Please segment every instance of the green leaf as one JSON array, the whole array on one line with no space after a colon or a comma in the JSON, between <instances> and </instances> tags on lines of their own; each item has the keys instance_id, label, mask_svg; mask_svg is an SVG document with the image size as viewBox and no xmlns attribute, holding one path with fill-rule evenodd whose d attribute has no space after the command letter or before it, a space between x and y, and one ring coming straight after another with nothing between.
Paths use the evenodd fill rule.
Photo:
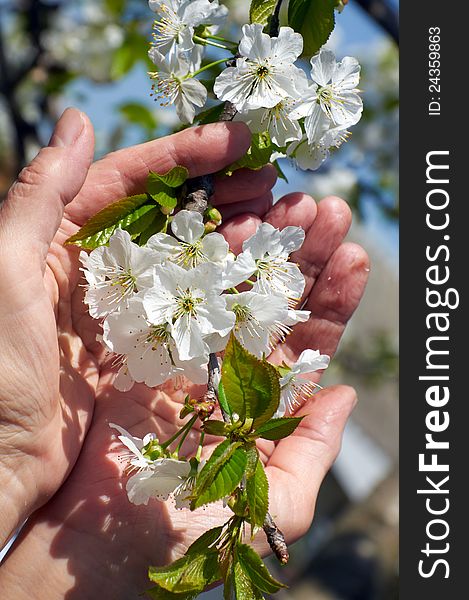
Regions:
<instances>
[{"instance_id":1,"label":"green leaf","mask_svg":"<svg viewBox=\"0 0 469 600\"><path fill-rule=\"evenodd\" d=\"M214 123L218 121L220 116L223 111L224 107L224 103L220 103L215 105L200 113L195 117L195 122L201 125L205 124Z\"/></svg>"},{"instance_id":2,"label":"green leaf","mask_svg":"<svg viewBox=\"0 0 469 600\"><path fill-rule=\"evenodd\" d=\"M277 370L265 360L260 360L251 354L237 341L236 337L232 334L226 348L222 368L222 381L227 400L232 412L237 413L242 420L253 418L253 430L269 420L276 411L278 407L280 396L279 376Z\"/></svg>"},{"instance_id":3,"label":"green leaf","mask_svg":"<svg viewBox=\"0 0 469 600\"><path fill-rule=\"evenodd\" d=\"M229 459L238 447L242 446L242 442L235 442L233 443L229 440L225 440L217 446L212 454L200 472L197 476L196 484L191 495L195 501L199 495L205 492L211 485L220 469Z\"/></svg>"},{"instance_id":4,"label":"green leaf","mask_svg":"<svg viewBox=\"0 0 469 600\"><path fill-rule=\"evenodd\" d=\"M214 502L230 495L240 483L244 475L247 461L246 451L242 447L237 447L229 458L218 468L212 469L211 476L213 479L209 485L205 485L205 490L201 493L197 494L197 484L191 496L194 499L191 505L192 510L209 503ZM230 446L238 444L236 443Z\"/></svg>"},{"instance_id":5,"label":"green leaf","mask_svg":"<svg viewBox=\"0 0 469 600\"><path fill-rule=\"evenodd\" d=\"M119 111L121 114L128 122L139 126L151 133L157 126L157 122L152 112L143 104L135 102L129 102L119 106Z\"/></svg>"},{"instance_id":6,"label":"green leaf","mask_svg":"<svg viewBox=\"0 0 469 600\"><path fill-rule=\"evenodd\" d=\"M206 420L203 425L203 430L208 434L218 436L226 436L226 426L223 421L215 420Z\"/></svg>"},{"instance_id":7,"label":"green leaf","mask_svg":"<svg viewBox=\"0 0 469 600\"><path fill-rule=\"evenodd\" d=\"M204 553L217 542L221 535L223 530L223 526L218 526L220 527L213 528L207 531L191 544L187 550L186 555L193 554Z\"/></svg>"},{"instance_id":8,"label":"green leaf","mask_svg":"<svg viewBox=\"0 0 469 600\"><path fill-rule=\"evenodd\" d=\"M178 188L184 184L189 175L188 169L186 167L177 165L164 174L160 174L150 171L147 182L147 189L150 194L153 194L153 189L159 191L158 184L161 183L171 188Z\"/></svg>"},{"instance_id":9,"label":"green leaf","mask_svg":"<svg viewBox=\"0 0 469 600\"><path fill-rule=\"evenodd\" d=\"M133 237L137 236L147 229L154 220L158 213L162 214L161 213L157 206L146 204L139 208L133 216L137 218L130 223L125 229L129 232L129 234Z\"/></svg>"},{"instance_id":10,"label":"green leaf","mask_svg":"<svg viewBox=\"0 0 469 600\"><path fill-rule=\"evenodd\" d=\"M218 552L216 550L205 553L191 554L187 554L180 559L167 566L157 567L149 567L149 579L154 583L166 590L174 593L197 592L201 592L206 586L220 578L220 572L218 564Z\"/></svg>"},{"instance_id":11,"label":"green leaf","mask_svg":"<svg viewBox=\"0 0 469 600\"><path fill-rule=\"evenodd\" d=\"M232 581L235 594L234 595L236 600L262 600L264 597L259 588L254 585L249 576L243 568L240 562L236 561L233 566Z\"/></svg>"},{"instance_id":12,"label":"green leaf","mask_svg":"<svg viewBox=\"0 0 469 600\"><path fill-rule=\"evenodd\" d=\"M146 38L139 30L139 24L137 20L127 23L125 28L126 34L125 38L122 44L113 54L113 58L110 71L110 75L112 79L120 79L132 69L138 61L148 61L146 49L148 45Z\"/></svg>"},{"instance_id":13,"label":"green leaf","mask_svg":"<svg viewBox=\"0 0 469 600\"><path fill-rule=\"evenodd\" d=\"M274 12L278 0L252 0L250 10L250 23L258 23L264 25L268 23L269 18Z\"/></svg>"},{"instance_id":14,"label":"green leaf","mask_svg":"<svg viewBox=\"0 0 469 600\"><path fill-rule=\"evenodd\" d=\"M145 230L143 230L137 241L140 246L145 245L150 237L156 234L161 232L165 233L167 229L168 221L168 216L164 215L157 207L153 220Z\"/></svg>"},{"instance_id":15,"label":"green leaf","mask_svg":"<svg viewBox=\"0 0 469 600\"><path fill-rule=\"evenodd\" d=\"M290 0L288 7L288 24L296 31L302 34L304 41L304 48L303 53L307 56L312 56L326 43L335 26L335 15L334 11L336 0Z\"/></svg>"},{"instance_id":16,"label":"green leaf","mask_svg":"<svg viewBox=\"0 0 469 600\"><path fill-rule=\"evenodd\" d=\"M219 385L218 392L218 400L221 408L225 413L229 415L231 419L232 415L231 409L227 401L225 392L221 380Z\"/></svg>"},{"instance_id":17,"label":"green leaf","mask_svg":"<svg viewBox=\"0 0 469 600\"><path fill-rule=\"evenodd\" d=\"M107 244L114 231L119 227L126 230L132 230L134 235L138 232L139 227L136 225L132 229L132 225L138 221L155 206L147 194L142 194L125 198L109 205L90 218L80 230L66 241L67 244L74 244L86 249L91 250L103 245ZM142 226L146 223L140 220L140 225Z\"/></svg>"},{"instance_id":18,"label":"green leaf","mask_svg":"<svg viewBox=\"0 0 469 600\"><path fill-rule=\"evenodd\" d=\"M258 170L270 162L270 158L274 149L268 132L264 132L262 133L253 133L252 138L251 145L246 154L237 161L225 169L224 173L230 177L237 169L246 168L253 170Z\"/></svg>"},{"instance_id":19,"label":"green leaf","mask_svg":"<svg viewBox=\"0 0 469 600\"><path fill-rule=\"evenodd\" d=\"M277 171L278 177L285 181L287 183L288 183L288 179L281 167L278 160L276 160L271 164L273 164Z\"/></svg>"},{"instance_id":20,"label":"green leaf","mask_svg":"<svg viewBox=\"0 0 469 600\"><path fill-rule=\"evenodd\" d=\"M164 589L159 586L154 586L156 587L151 588L144 593L148 594L154 600L193 600L199 595L198 591L194 592L180 593L174 593Z\"/></svg>"},{"instance_id":21,"label":"green leaf","mask_svg":"<svg viewBox=\"0 0 469 600\"><path fill-rule=\"evenodd\" d=\"M292 434L304 417L283 417L281 418L273 419L265 423L255 431L255 436L258 437L269 440L279 440Z\"/></svg>"},{"instance_id":22,"label":"green leaf","mask_svg":"<svg viewBox=\"0 0 469 600\"><path fill-rule=\"evenodd\" d=\"M156 203L171 210L176 207L178 200L178 195L179 189L184 183L188 177L188 171L185 167L177 166L166 173L160 174L154 172L150 172L147 179L147 191Z\"/></svg>"},{"instance_id":23,"label":"green leaf","mask_svg":"<svg viewBox=\"0 0 469 600\"><path fill-rule=\"evenodd\" d=\"M124 44L114 52L110 71L112 79L120 79L130 71L137 61L137 59L134 53L132 46Z\"/></svg>"},{"instance_id":24,"label":"green leaf","mask_svg":"<svg viewBox=\"0 0 469 600\"><path fill-rule=\"evenodd\" d=\"M270 594L276 593L281 588L285 588L286 586L272 577L262 560L252 547L244 544L237 545L237 554L238 562L247 577L254 586L263 592Z\"/></svg>"},{"instance_id":25,"label":"green leaf","mask_svg":"<svg viewBox=\"0 0 469 600\"><path fill-rule=\"evenodd\" d=\"M268 482L262 462L258 458L256 465L254 475L247 479L246 487L246 491L249 510L250 523L253 531L263 526L269 506L269 499L268 495L269 487Z\"/></svg>"}]
</instances>

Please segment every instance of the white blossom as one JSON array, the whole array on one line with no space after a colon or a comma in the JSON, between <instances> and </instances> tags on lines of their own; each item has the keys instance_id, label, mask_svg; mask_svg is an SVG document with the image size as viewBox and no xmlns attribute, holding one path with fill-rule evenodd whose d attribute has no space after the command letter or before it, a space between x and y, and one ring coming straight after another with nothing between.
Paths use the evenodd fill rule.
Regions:
<instances>
[{"instance_id":1,"label":"white blossom","mask_svg":"<svg viewBox=\"0 0 469 600\"><path fill-rule=\"evenodd\" d=\"M146 446L156 439L156 435L152 433L146 434L143 439L132 436L130 433L120 426L113 423L109 423L109 427L115 429L120 433L117 437L120 441L130 452L119 455L119 460L127 463L126 467L126 471L130 472L136 470L139 472L150 469L153 461L144 455L142 451Z\"/></svg>"},{"instance_id":2,"label":"white blossom","mask_svg":"<svg viewBox=\"0 0 469 600\"><path fill-rule=\"evenodd\" d=\"M293 117L298 118L305 117L305 129L310 144L317 142L329 127L338 127L343 130L350 126L355 125L360 120L363 108L363 104L357 89L360 73L360 66L357 60L351 57L346 57L340 62L336 62L334 53L329 50L323 49L311 59L311 75L313 82L306 94L303 101L292 113Z\"/></svg>"},{"instance_id":3,"label":"white blossom","mask_svg":"<svg viewBox=\"0 0 469 600\"><path fill-rule=\"evenodd\" d=\"M286 298L280 296L260 294L252 291L237 294L227 295L226 300L227 306L236 314L236 321L233 331L239 342L250 352L259 358L270 353L278 342L283 339L291 330L284 323L288 314L288 304Z\"/></svg>"},{"instance_id":4,"label":"white blossom","mask_svg":"<svg viewBox=\"0 0 469 600\"><path fill-rule=\"evenodd\" d=\"M222 289L222 270L214 264L204 263L191 270L186 270L168 261L164 266L155 266L155 282L153 288L144 292L143 301L147 315L153 323L167 323L181 360L185 361L203 356L208 358L209 348L203 338L215 332L224 337L232 328L235 321L235 315L227 309L224 299L220 296Z\"/></svg>"},{"instance_id":5,"label":"white blossom","mask_svg":"<svg viewBox=\"0 0 469 600\"><path fill-rule=\"evenodd\" d=\"M195 28L202 24L208 24L217 25L222 23L228 12L226 6L220 6L218 0L211 2L207 0L149 0L149 8L157 13L160 18L156 20L154 24L153 45L163 54L172 55L179 51L190 51L194 46L193 36Z\"/></svg>"},{"instance_id":6,"label":"white blossom","mask_svg":"<svg viewBox=\"0 0 469 600\"><path fill-rule=\"evenodd\" d=\"M126 489L129 501L137 505L147 505L150 497L165 502L187 479L191 472L191 466L189 462L168 458L154 460L150 469L135 474L129 478L126 485Z\"/></svg>"},{"instance_id":7,"label":"white blossom","mask_svg":"<svg viewBox=\"0 0 469 600\"><path fill-rule=\"evenodd\" d=\"M80 252L80 259L84 267L83 271L88 284L84 301L89 307L90 315L95 318L100 318L126 306L133 294L152 284L152 270L158 259L156 253L148 248L140 247L132 242L129 233L118 228L112 236L107 247L102 246L94 250L88 255L84 252Z\"/></svg>"},{"instance_id":8,"label":"white blossom","mask_svg":"<svg viewBox=\"0 0 469 600\"><path fill-rule=\"evenodd\" d=\"M305 400L313 395L321 387L306 378L308 374L327 368L330 361L330 357L326 355L321 355L318 350L307 349L301 353L298 359L290 368L284 367L279 368L282 374L280 381L281 391L281 395L280 404L277 413L278 416L283 415L287 409L291 412Z\"/></svg>"},{"instance_id":9,"label":"white blossom","mask_svg":"<svg viewBox=\"0 0 469 600\"><path fill-rule=\"evenodd\" d=\"M333 128L325 131L323 135L314 143L310 143L306 134L298 141L292 142L287 149L287 154L302 170L317 170L329 156L331 149L337 149L348 139L349 132L340 128Z\"/></svg>"},{"instance_id":10,"label":"white blossom","mask_svg":"<svg viewBox=\"0 0 469 600\"><path fill-rule=\"evenodd\" d=\"M253 133L261 133L267 130L273 143L280 147L284 146L289 142L301 139L302 135L302 130L297 118L292 118L292 112L298 103L298 100L291 98L284 98L271 108L262 108L249 111L245 113L237 113L236 119L245 122Z\"/></svg>"},{"instance_id":11,"label":"white blossom","mask_svg":"<svg viewBox=\"0 0 469 600\"><path fill-rule=\"evenodd\" d=\"M155 95L159 97L163 106L174 104L178 116L182 122L192 123L195 115L195 107L203 107L207 99L207 91L204 85L191 75L198 69L200 62L198 57L195 62L188 60L187 56L177 53L164 57L157 48L153 47L149 52L149 57L156 66L158 70L149 74L154 81L153 88Z\"/></svg>"},{"instance_id":12,"label":"white blossom","mask_svg":"<svg viewBox=\"0 0 469 600\"><path fill-rule=\"evenodd\" d=\"M264 294L275 294L284 296L293 303L298 302L303 294L305 283L304 277L297 265L288 261L289 255L301 247L304 241L305 233L301 227L289 226L280 231L268 223L262 223L255 234L243 243L243 251L255 260L257 281L252 290Z\"/></svg>"},{"instance_id":13,"label":"white blossom","mask_svg":"<svg viewBox=\"0 0 469 600\"><path fill-rule=\"evenodd\" d=\"M125 309L119 313L110 315L103 323L103 341L107 347L118 355L123 364L113 385L122 391L127 391L134 382L143 382L151 388L162 384L170 378L184 375L194 383L202 384L207 382L207 361L204 356L188 361L181 361L174 341L171 336L170 327L167 322L159 323L153 323L147 318L141 298L133 298Z\"/></svg>"},{"instance_id":14,"label":"white blossom","mask_svg":"<svg viewBox=\"0 0 469 600\"><path fill-rule=\"evenodd\" d=\"M298 96L297 85L304 81L304 73L293 64L300 55L303 48L303 41L302 36L289 27L281 27L278 36L272 38L263 32L263 26L259 24L243 25L243 34L239 47L239 53L241 57L236 60L236 66L226 68L217 78L214 85L214 92L219 99L232 102L240 112L260 108L272 108L285 98Z\"/></svg>"},{"instance_id":15,"label":"white blossom","mask_svg":"<svg viewBox=\"0 0 469 600\"><path fill-rule=\"evenodd\" d=\"M195 211L180 210L173 218L171 225L172 232L177 239L167 234L159 233L149 239L147 245L158 253L163 260L169 260L184 268L192 268L203 262L210 262L222 265L226 262L229 250L228 244L222 235L215 232L204 235L205 229L202 215Z\"/></svg>"}]
</instances>

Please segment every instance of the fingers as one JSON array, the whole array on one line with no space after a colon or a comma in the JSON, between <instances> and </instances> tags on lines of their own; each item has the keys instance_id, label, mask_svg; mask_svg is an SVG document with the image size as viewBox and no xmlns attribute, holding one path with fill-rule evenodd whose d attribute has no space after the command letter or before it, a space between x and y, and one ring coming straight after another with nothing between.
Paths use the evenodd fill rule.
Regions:
<instances>
[{"instance_id":1,"label":"fingers","mask_svg":"<svg viewBox=\"0 0 469 600\"><path fill-rule=\"evenodd\" d=\"M270 512L290 542L304 534L309 527L313 517L316 499L322 481L338 454L345 425L356 403L356 395L354 389L347 386L335 386L319 392L300 409L295 416L304 416L303 420L292 435L280 441L268 462L266 468L270 483Z\"/></svg>"},{"instance_id":2,"label":"fingers","mask_svg":"<svg viewBox=\"0 0 469 600\"><path fill-rule=\"evenodd\" d=\"M236 254L239 254L242 250L242 245L243 241L253 235L256 231L262 220L255 214L245 213L229 220L220 227L218 231L223 234L229 245L231 250Z\"/></svg>"},{"instance_id":3,"label":"fingers","mask_svg":"<svg viewBox=\"0 0 469 600\"><path fill-rule=\"evenodd\" d=\"M312 197L306 194L298 192L294 192L287 195L280 199L269 211L265 216L265 220L275 227L281 229L289 225L300 226L304 229L306 234L308 232L315 220L318 210L317 206Z\"/></svg>"},{"instance_id":4,"label":"fingers","mask_svg":"<svg viewBox=\"0 0 469 600\"><path fill-rule=\"evenodd\" d=\"M292 362L296 360L301 352L306 348L318 350L322 353L332 356L335 352L346 325L351 316L358 306L365 289L369 274L369 259L367 253L358 245L351 243L346 243L339 246L334 252L318 277L304 308L311 311L311 315L307 322L296 325L284 343L277 348L272 359L277 362L284 360ZM315 376L314 380L320 379Z\"/></svg>"},{"instance_id":5,"label":"fingers","mask_svg":"<svg viewBox=\"0 0 469 600\"><path fill-rule=\"evenodd\" d=\"M223 205L219 209L222 215L223 220L225 221L235 216L248 212L263 218L271 207L273 202L273 195L270 191L259 197L245 202L241 202Z\"/></svg>"},{"instance_id":6,"label":"fingers","mask_svg":"<svg viewBox=\"0 0 469 600\"><path fill-rule=\"evenodd\" d=\"M188 129L173 135L112 153L93 165L82 191L76 200L67 209L67 217L78 225L82 225L87 219L108 204L126 196L140 193L144 191L149 170L164 173L179 164L188 168L190 177L216 172L236 161L246 152L250 145L251 135L246 125L242 123L216 123Z\"/></svg>"},{"instance_id":7,"label":"fingers","mask_svg":"<svg viewBox=\"0 0 469 600\"><path fill-rule=\"evenodd\" d=\"M297 252L292 255L291 260L298 263L306 281L304 296L309 294L318 276L333 253L341 244L351 225L351 211L347 203L339 198L331 196L325 198L318 204L316 216L313 223L307 232L304 244Z\"/></svg>"},{"instance_id":8,"label":"fingers","mask_svg":"<svg viewBox=\"0 0 469 600\"><path fill-rule=\"evenodd\" d=\"M29 166L22 170L11 189L0 213L0 255L23 257L31 258L38 257L44 262L50 244L58 228L63 215L64 208L79 192L85 180L93 157L94 141L92 126L86 116L76 109L67 109L57 124L53 135L47 148L42 149Z\"/></svg>"},{"instance_id":9,"label":"fingers","mask_svg":"<svg viewBox=\"0 0 469 600\"><path fill-rule=\"evenodd\" d=\"M236 203L257 198L269 192L275 185L277 178L277 170L271 165L267 165L261 169L257 170L241 169L235 172L229 177L219 177L215 178L215 193L213 197L213 203L219 206L231 203Z\"/></svg>"}]
</instances>

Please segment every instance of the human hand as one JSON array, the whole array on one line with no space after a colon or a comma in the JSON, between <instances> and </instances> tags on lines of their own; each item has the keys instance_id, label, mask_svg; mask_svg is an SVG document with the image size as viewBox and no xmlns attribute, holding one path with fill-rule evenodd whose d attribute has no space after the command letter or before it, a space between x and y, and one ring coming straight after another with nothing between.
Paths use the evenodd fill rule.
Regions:
<instances>
[{"instance_id":1,"label":"human hand","mask_svg":"<svg viewBox=\"0 0 469 600\"><path fill-rule=\"evenodd\" d=\"M187 166L191 177L217 171L243 156L250 143L249 131L244 124L217 124L188 130L175 135L111 154L91 166L94 146L92 126L86 116L75 110L67 110L59 122L50 143L18 177L0 211L0 363L2 367L0 371L0 548L17 526L55 493L76 461L91 420L97 390L102 388L100 377L102 355L96 342L97 323L88 316L82 298L77 248L63 246L64 241L90 217L105 205L122 197L143 191L148 170L165 172L177 164ZM215 202L219 199L227 218L242 210L243 202L249 200L250 210L264 212L271 201L270 190L276 179L275 169L269 166L257 172L239 172L228 181L217 180Z\"/></svg>"},{"instance_id":2,"label":"human hand","mask_svg":"<svg viewBox=\"0 0 469 600\"><path fill-rule=\"evenodd\" d=\"M94 599L105 582L106 593L114 599L138 598L140 593L150 586L146 577L148 565L166 563L183 554L191 542L207 528L225 522L227 514L220 503L194 512L178 511L169 503L150 502L148 506L135 506L129 503L123 489L123 473L117 457L124 449L114 442L108 422L117 422L138 437L153 430L161 440L168 439L180 424L178 414L188 386L176 390L171 383L154 390L138 385L124 395L112 388L112 366L104 364L98 386L93 422L75 469L56 497L33 518L3 568L3 585L12 590L13 581L22 579L26 595L34 588L36 598ZM294 361L305 347L318 348L322 353L333 354L346 323L360 301L368 274L368 260L363 250L355 245L341 243L350 223L350 212L346 204L335 198L324 199L317 207L311 198L302 194L291 194L267 211L264 218L275 226L300 225L307 231L306 242L293 259L298 262L306 278L307 307L313 314L307 323L298 326L274 355L276 361ZM338 450L344 425L355 403L355 393L349 388L342 386L321 391L296 412L307 415L293 435L277 443L263 442L260 448L270 483L270 512L290 542L304 533L310 524L319 487ZM253 214L242 214L225 223L223 231L233 250L239 251L242 240L253 234L260 220ZM188 454L193 450L198 438L189 436L183 448ZM263 553L269 551L261 532L254 542ZM215 448L216 438L206 438L207 455ZM50 580L42 586L39 575L47 567ZM28 564L28 574L24 573L24 564Z\"/></svg>"}]
</instances>

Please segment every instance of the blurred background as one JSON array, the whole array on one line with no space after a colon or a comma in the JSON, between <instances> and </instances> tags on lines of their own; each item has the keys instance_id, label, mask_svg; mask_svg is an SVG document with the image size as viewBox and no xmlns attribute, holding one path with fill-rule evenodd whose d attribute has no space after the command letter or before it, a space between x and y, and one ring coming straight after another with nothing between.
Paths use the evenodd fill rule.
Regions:
<instances>
[{"instance_id":1,"label":"blurred background","mask_svg":"<svg viewBox=\"0 0 469 600\"><path fill-rule=\"evenodd\" d=\"M276 197L295 189L307 191L317 199L335 193L348 201L354 213L354 223L348 239L361 243L371 255L372 272L365 298L351 322L336 357L324 378L324 384L345 383L356 386L360 401L346 430L341 454L321 488L315 520L308 535L292 547L290 568L281 571L273 560L269 565L290 588L276 596L281 600L388 600L397 598L398 560L398 398L397 393L398 301L398 2L393 0L350 0L338 16L336 28L327 45L340 57L354 55L362 64L361 85L365 107L364 116L348 142L316 172L304 174L285 161L281 165L289 183L280 180L275 189ZM180 127L174 110L162 108L150 98L149 64L145 55L153 21L146 0L0 0L0 202L20 169L48 142L53 125L65 107L74 105L88 114L96 128L98 157L117 148L167 134ZM249 0L224 1L230 5L234 40L241 24L248 22ZM222 598L218 589L205 594L205 600Z\"/></svg>"}]
</instances>

